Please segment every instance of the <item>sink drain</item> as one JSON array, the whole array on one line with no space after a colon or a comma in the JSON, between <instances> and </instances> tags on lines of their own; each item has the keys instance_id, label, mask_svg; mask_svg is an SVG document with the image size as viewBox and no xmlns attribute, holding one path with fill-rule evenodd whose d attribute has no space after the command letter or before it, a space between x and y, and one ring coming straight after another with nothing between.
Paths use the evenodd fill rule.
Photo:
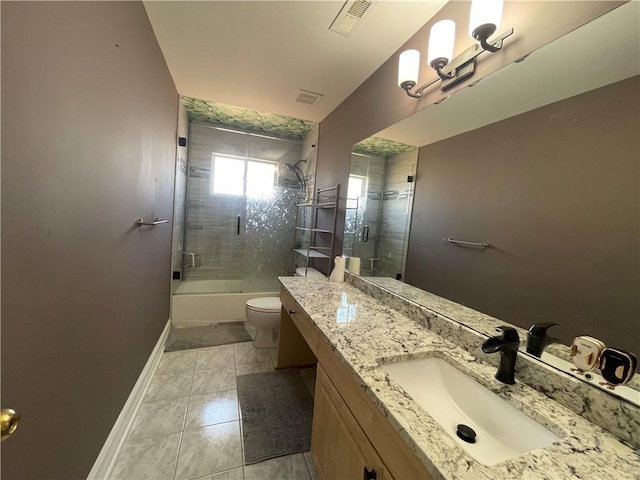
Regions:
<instances>
[{"instance_id":1,"label":"sink drain","mask_svg":"<svg viewBox=\"0 0 640 480\"><path fill-rule=\"evenodd\" d=\"M476 439L476 432L470 427L466 425L462 424L458 424L456 433L459 438L468 443L475 443Z\"/></svg>"}]
</instances>

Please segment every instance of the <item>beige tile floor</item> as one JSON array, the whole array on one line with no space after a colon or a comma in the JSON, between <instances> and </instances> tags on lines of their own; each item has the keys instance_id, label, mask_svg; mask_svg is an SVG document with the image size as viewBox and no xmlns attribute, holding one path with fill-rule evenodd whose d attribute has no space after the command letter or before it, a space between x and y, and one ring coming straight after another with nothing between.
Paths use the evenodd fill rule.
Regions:
<instances>
[{"instance_id":1,"label":"beige tile floor","mask_svg":"<svg viewBox=\"0 0 640 480\"><path fill-rule=\"evenodd\" d=\"M308 452L285 456L250 465L244 465L241 429L241 413L237 397L236 375L274 370L277 353L276 349L255 349L250 341L228 345L164 353L115 466L112 478L127 480L159 479L178 480L196 479L209 480L314 480L316 476ZM315 382L315 369L301 369L301 375L312 396Z\"/></svg>"}]
</instances>

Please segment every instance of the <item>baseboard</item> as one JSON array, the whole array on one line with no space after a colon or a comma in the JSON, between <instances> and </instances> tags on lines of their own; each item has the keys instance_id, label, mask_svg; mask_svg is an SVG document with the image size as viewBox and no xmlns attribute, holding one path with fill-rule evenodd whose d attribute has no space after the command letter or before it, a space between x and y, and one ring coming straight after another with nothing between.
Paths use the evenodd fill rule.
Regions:
<instances>
[{"instance_id":1,"label":"baseboard","mask_svg":"<svg viewBox=\"0 0 640 480\"><path fill-rule=\"evenodd\" d=\"M166 339L171 327L171 321L168 321L155 346L145 366L131 392L88 476L87 480L102 480L110 477L116 462L119 453L132 427L135 416L161 359Z\"/></svg>"}]
</instances>

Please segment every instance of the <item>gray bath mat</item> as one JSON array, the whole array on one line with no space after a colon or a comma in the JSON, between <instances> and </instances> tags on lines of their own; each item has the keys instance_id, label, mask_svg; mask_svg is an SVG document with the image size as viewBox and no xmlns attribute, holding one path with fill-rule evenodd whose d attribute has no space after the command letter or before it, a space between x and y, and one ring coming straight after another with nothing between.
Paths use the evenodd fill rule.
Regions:
<instances>
[{"instance_id":1,"label":"gray bath mat","mask_svg":"<svg viewBox=\"0 0 640 480\"><path fill-rule=\"evenodd\" d=\"M172 328L168 336L165 346L165 352L191 349L219 345L230 344L240 342L250 341L251 338L244 326L244 322L236 321L238 322L230 322L218 323L210 326L186 328Z\"/></svg>"},{"instance_id":2,"label":"gray bath mat","mask_svg":"<svg viewBox=\"0 0 640 480\"><path fill-rule=\"evenodd\" d=\"M237 376L238 399L241 407L245 464L251 464L279 456L308 451L311 444L311 433L313 410L313 401L297 369L284 370Z\"/></svg>"}]
</instances>

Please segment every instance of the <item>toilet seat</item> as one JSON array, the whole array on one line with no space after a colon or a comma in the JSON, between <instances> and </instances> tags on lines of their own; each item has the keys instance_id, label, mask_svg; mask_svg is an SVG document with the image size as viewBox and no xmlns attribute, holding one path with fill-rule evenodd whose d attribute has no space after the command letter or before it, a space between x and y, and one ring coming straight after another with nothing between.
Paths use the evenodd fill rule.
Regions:
<instances>
[{"instance_id":1,"label":"toilet seat","mask_svg":"<svg viewBox=\"0 0 640 480\"><path fill-rule=\"evenodd\" d=\"M251 299L246 302L246 308L253 311L265 313L279 313L281 308L281 303L279 297L261 297L257 298Z\"/></svg>"}]
</instances>

